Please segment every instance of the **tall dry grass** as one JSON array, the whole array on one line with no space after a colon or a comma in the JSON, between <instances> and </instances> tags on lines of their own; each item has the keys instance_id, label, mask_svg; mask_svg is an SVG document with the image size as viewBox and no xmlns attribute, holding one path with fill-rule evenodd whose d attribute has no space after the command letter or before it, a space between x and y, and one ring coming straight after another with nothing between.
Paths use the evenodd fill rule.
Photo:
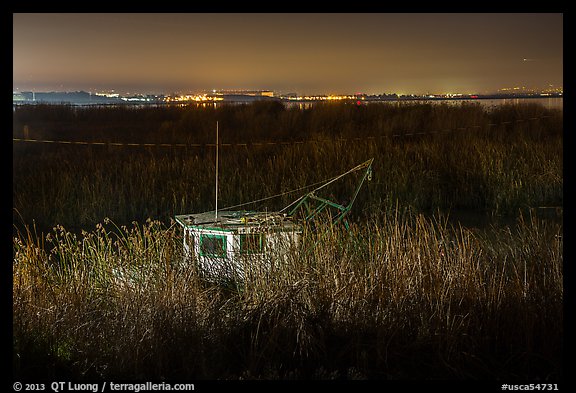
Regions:
<instances>
[{"instance_id":1,"label":"tall dry grass","mask_svg":"<svg viewBox=\"0 0 576 393\"><path fill-rule=\"evenodd\" d=\"M563 206L563 177L562 114L536 106L504 106L489 113L476 106L409 105L395 106L319 106L302 111L258 104L247 107L136 109L19 108L14 117L14 136L25 123L32 137L151 142L212 142L214 121L230 131L223 142L311 139L307 144L222 150L219 207L267 197L333 177L373 157L373 182L366 183L352 210L350 231L324 223L306 229L302 247L285 257L269 256L276 269L252 272L243 282L211 283L201 279L193 266L182 264L181 235L170 219L176 214L212 210L214 201L213 149L162 150L115 147L44 145L13 147L13 373L18 378L265 378L376 378L399 379L438 378L489 378L553 380L563 376L563 272L562 223L519 214L536 206ZM513 214L519 222L475 232L453 224L442 212L465 208L485 215ZM355 187L357 178L345 178L329 196L342 202ZM281 209L301 194L291 194L250 208ZM425 136L407 136L408 131L439 131ZM463 132L439 132L475 125Z\"/></svg>"},{"instance_id":2,"label":"tall dry grass","mask_svg":"<svg viewBox=\"0 0 576 393\"><path fill-rule=\"evenodd\" d=\"M219 206L230 206L286 192L338 175L373 157L374 180L362 195L352 213L362 217L362 210L393 210L396 201L421 211L468 209L496 215L515 215L518 210L541 206L561 206L563 202L563 142L562 113L533 105L507 106L488 112L477 105L456 106L423 104L405 105L373 104L361 107L350 105L318 105L305 111L265 105L214 108L147 108L143 109L105 108L84 110L39 108L18 108L14 116L15 135L19 136L25 123L36 138L130 142L197 143L214 142L215 124L219 120L222 143L308 140L306 144L222 147L220 151ZM153 217L166 223L175 215L214 209L214 148L157 148L13 143L13 206L27 223L46 231L57 224L78 230L92 228L106 216L123 225ZM300 195L291 195L247 208L279 210ZM346 180L334 199L344 200L355 180ZM406 135L415 132L431 132L424 135Z\"/></svg>"},{"instance_id":3,"label":"tall dry grass","mask_svg":"<svg viewBox=\"0 0 576 393\"><path fill-rule=\"evenodd\" d=\"M508 380L555 380L563 375L562 351L563 333L563 275L562 226L533 218L519 220L518 224L478 233L448 223L441 215L431 219L419 214L401 213L373 217L364 225L352 224L349 231L326 224L313 232L306 227L302 247L285 257L269 256L279 268L248 275L244 281L225 285L203 281L192 265L183 264L179 230L154 221L121 228L109 222L79 236L59 227L42 239L31 231L18 234L13 240L14 374L19 377L238 379L359 378L409 379L450 378L504 378Z\"/></svg>"}]
</instances>

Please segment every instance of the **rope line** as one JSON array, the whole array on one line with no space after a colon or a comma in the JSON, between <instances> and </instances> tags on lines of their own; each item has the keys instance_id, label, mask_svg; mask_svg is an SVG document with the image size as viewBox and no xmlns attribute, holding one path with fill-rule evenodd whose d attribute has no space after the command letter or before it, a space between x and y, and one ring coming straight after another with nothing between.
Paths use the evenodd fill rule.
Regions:
<instances>
[{"instance_id":1,"label":"rope line","mask_svg":"<svg viewBox=\"0 0 576 393\"><path fill-rule=\"evenodd\" d=\"M226 207L219 210L228 210L253 204L276 198L309 188L323 183L335 179L336 178L332 178L312 184L288 191L278 194L263 198L252 201L239 204L232 206ZM286 208L282 209L283 210Z\"/></svg>"},{"instance_id":2,"label":"rope line","mask_svg":"<svg viewBox=\"0 0 576 393\"><path fill-rule=\"evenodd\" d=\"M238 143L220 143L219 147L252 147L280 145L295 145L309 143L320 143L337 141L343 142L369 140L392 137L393 138L422 135L435 134L444 132L461 131L472 129L479 129L483 127L479 125L473 125L475 126L459 127L448 129L443 129L438 131L418 132L413 131L388 135L370 136L363 137L326 139L318 139L298 141L262 142ZM60 144L75 145L94 145L103 146L136 147L186 147L191 148L216 147L216 143L133 143L111 142L93 141L95 142L83 141L51 140L45 139L19 138L12 138L13 142L28 143ZM528 121L533 121L551 117L549 116L544 116L540 117L534 117L526 119L518 119L514 121L508 121L497 123L488 123L486 127L495 127Z\"/></svg>"},{"instance_id":3,"label":"rope line","mask_svg":"<svg viewBox=\"0 0 576 393\"><path fill-rule=\"evenodd\" d=\"M370 161L360 164L353 168L339 175L311 184L281 193L260 199L231 206L220 209L221 210L228 210L252 204L283 196L306 189L317 186L312 192L314 192L323 188L343 177L358 170L362 169L366 167ZM298 201L303 197L301 197L291 203L278 212L282 212L292 205Z\"/></svg>"}]
</instances>

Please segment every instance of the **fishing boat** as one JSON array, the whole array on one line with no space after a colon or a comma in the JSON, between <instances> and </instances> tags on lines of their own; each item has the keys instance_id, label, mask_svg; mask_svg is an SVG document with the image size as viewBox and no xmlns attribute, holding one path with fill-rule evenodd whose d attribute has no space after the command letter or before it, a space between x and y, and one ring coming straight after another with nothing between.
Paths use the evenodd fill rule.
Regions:
<instances>
[{"instance_id":1,"label":"fishing boat","mask_svg":"<svg viewBox=\"0 0 576 393\"><path fill-rule=\"evenodd\" d=\"M206 212L176 215L175 220L183 229L183 248L185 261L195 265L204 276L209 278L242 279L247 275L278 268L278 264L285 260L292 250L298 246L301 240L304 224L317 218L320 214L327 213L333 224L342 223L348 227L346 219L365 180L371 180L373 158L352 168L344 173L316 184L280 194L285 195L291 192L313 188L279 211L259 211L218 209L218 132L217 130L216 149L216 198L214 210ZM360 180L347 204L342 204L318 195L320 191L342 178L355 172L360 172Z\"/></svg>"}]
</instances>

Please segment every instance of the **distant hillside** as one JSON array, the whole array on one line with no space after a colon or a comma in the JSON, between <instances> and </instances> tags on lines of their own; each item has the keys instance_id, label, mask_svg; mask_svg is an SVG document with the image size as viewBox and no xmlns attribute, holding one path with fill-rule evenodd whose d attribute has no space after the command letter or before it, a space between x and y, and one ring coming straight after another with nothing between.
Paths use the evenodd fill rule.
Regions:
<instances>
[{"instance_id":1,"label":"distant hillside","mask_svg":"<svg viewBox=\"0 0 576 393\"><path fill-rule=\"evenodd\" d=\"M106 104L121 103L122 99L96 95L83 91L79 91L75 92L23 92L18 94L18 99L16 99L16 95L14 95L14 102L25 102L54 103L85 104Z\"/></svg>"}]
</instances>

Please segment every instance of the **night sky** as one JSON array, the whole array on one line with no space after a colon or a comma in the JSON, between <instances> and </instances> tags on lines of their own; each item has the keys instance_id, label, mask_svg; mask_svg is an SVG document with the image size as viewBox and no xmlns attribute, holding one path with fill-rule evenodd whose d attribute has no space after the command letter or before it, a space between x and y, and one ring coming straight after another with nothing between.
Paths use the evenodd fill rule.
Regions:
<instances>
[{"instance_id":1,"label":"night sky","mask_svg":"<svg viewBox=\"0 0 576 393\"><path fill-rule=\"evenodd\" d=\"M91 91L114 90L121 93L157 93L190 92L217 89L267 89L282 93L314 94L383 93L415 94L434 93L492 93L499 89L520 86L535 89L563 86L563 13L447 13L443 14L425 13L228 13L160 14L149 13L123 14L13 14L13 90L18 91Z\"/></svg>"}]
</instances>

